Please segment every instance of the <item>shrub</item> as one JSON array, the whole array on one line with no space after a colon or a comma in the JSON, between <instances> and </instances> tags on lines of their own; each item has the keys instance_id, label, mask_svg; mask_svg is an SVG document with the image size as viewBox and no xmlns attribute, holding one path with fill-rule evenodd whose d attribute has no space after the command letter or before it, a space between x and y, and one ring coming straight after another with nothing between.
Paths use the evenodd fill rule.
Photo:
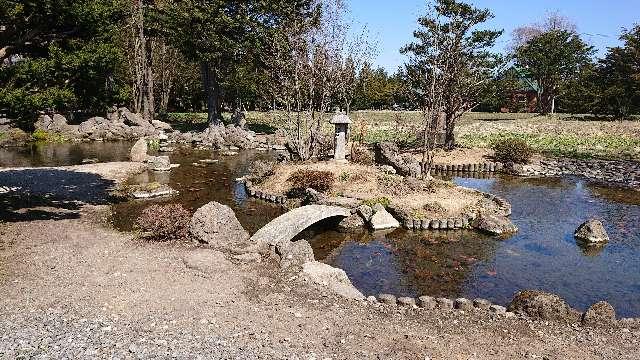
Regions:
<instances>
[{"instance_id":1,"label":"shrub","mask_svg":"<svg viewBox=\"0 0 640 360\"><path fill-rule=\"evenodd\" d=\"M327 192L332 189L335 181L333 174L328 171L306 170L298 170L291 175L288 180L292 185L292 189L294 192L303 191L308 188L310 188L320 192Z\"/></svg>"},{"instance_id":2,"label":"shrub","mask_svg":"<svg viewBox=\"0 0 640 360\"><path fill-rule=\"evenodd\" d=\"M492 145L495 155L494 154L495 159L503 163L507 163L511 162L521 164L527 164L533 154L533 150L525 140L517 138L507 138L495 141Z\"/></svg>"},{"instance_id":3,"label":"shrub","mask_svg":"<svg viewBox=\"0 0 640 360\"><path fill-rule=\"evenodd\" d=\"M32 133L31 138L33 141L38 142L61 143L65 141L64 137L63 136L59 134L51 133L41 129L37 129Z\"/></svg>"},{"instance_id":4,"label":"shrub","mask_svg":"<svg viewBox=\"0 0 640 360\"><path fill-rule=\"evenodd\" d=\"M385 197L381 197L379 198L375 198L364 200L362 204L372 207L377 204L380 204L386 208L386 207L390 206L391 202L390 198Z\"/></svg>"},{"instance_id":5,"label":"shrub","mask_svg":"<svg viewBox=\"0 0 640 360\"><path fill-rule=\"evenodd\" d=\"M259 183L263 182L267 178L275 174L276 163L269 161L257 160L250 165L249 170L249 178L252 182Z\"/></svg>"},{"instance_id":6,"label":"shrub","mask_svg":"<svg viewBox=\"0 0 640 360\"><path fill-rule=\"evenodd\" d=\"M148 234L150 238L159 241L180 240L186 238L191 215L189 211L179 204L167 204L163 205L153 205L145 209L137 219L135 224L137 229Z\"/></svg>"},{"instance_id":7,"label":"shrub","mask_svg":"<svg viewBox=\"0 0 640 360\"><path fill-rule=\"evenodd\" d=\"M342 182L347 182L351 178L351 174L350 173L346 171L342 171L339 176L339 181Z\"/></svg>"}]
</instances>

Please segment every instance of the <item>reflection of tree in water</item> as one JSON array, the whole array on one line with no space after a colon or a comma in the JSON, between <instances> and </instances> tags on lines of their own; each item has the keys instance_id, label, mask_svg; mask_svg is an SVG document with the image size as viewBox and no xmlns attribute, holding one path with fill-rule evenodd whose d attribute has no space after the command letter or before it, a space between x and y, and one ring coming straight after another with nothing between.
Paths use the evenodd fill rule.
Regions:
<instances>
[{"instance_id":1,"label":"reflection of tree in water","mask_svg":"<svg viewBox=\"0 0 640 360\"><path fill-rule=\"evenodd\" d=\"M389 235L389 241L392 245L400 264L402 272L406 274L420 294L427 294L433 296L455 297L462 295L462 286L467 279L476 263L483 261L490 261L495 255L495 251L499 243L491 238L471 232L462 231L444 232L432 232L414 233L402 231L398 231Z\"/></svg>"}]
</instances>

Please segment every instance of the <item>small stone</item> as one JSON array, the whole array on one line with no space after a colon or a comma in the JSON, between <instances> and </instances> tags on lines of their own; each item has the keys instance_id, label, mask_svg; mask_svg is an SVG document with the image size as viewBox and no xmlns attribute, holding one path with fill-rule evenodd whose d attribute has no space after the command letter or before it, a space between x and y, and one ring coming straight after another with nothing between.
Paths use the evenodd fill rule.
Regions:
<instances>
[{"instance_id":1,"label":"small stone","mask_svg":"<svg viewBox=\"0 0 640 360\"><path fill-rule=\"evenodd\" d=\"M589 245L595 245L604 244L609 242L609 237L601 221L595 219L591 219L579 226L574 235L577 239Z\"/></svg>"},{"instance_id":2,"label":"small stone","mask_svg":"<svg viewBox=\"0 0 640 360\"><path fill-rule=\"evenodd\" d=\"M451 299L445 298L438 298L436 299L437 307L440 309L446 310L450 310L453 309L453 302Z\"/></svg>"},{"instance_id":3,"label":"small stone","mask_svg":"<svg viewBox=\"0 0 640 360\"><path fill-rule=\"evenodd\" d=\"M491 302L485 299L482 299L478 298L473 300L473 304L476 308L484 310L488 310L492 304L491 303Z\"/></svg>"},{"instance_id":4,"label":"small stone","mask_svg":"<svg viewBox=\"0 0 640 360\"><path fill-rule=\"evenodd\" d=\"M385 304L392 305L396 305L396 303L397 301L395 296L394 295L386 294L381 294L379 295L378 296L378 301Z\"/></svg>"},{"instance_id":5,"label":"small stone","mask_svg":"<svg viewBox=\"0 0 640 360\"><path fill-rule=\"evenodd\" d=\"M374 211L373 210L370 206L364 205L360 205L357 209L358 214L366 221L369 221L373 215Z\"/></svg>"},{"instance_id":6,"label":"small stone","mask_svg":"<svg viewBox=\"0 0 640 360\"><path fill-rule=\"evenodd\" d=\"M590 306L587 310L582 316L581 322L585 326L597 326L610 325L616 321L616 315L615 310L612 305L605 301L601 301Z\"/></svg>"},{"instance_id":7,"label":"small stone","mask_svg":"<svg viewBox=\"0 0 640 360\"><path fill-rule=\"evenodd\" d=\"M399 297L397 300L398 304L404 306L408 306L412 307L416 305L415 299L411 297Z\"/></svg>"},{"instance_id":8,"label":"small stone","mask_svg":"<svg viewBox=\"0 0 640 360\"><path fill-rule=\"evenodd\" d=\"M436 301L433 297L427 296L422 296L418 298L418 306L425 309L431 310L435 308L437 304L436 305Z\"/></svg>"},{"instance_id":9,"label":"small stone","mask_svg":"<svg viewBox=\"0 0 640 360\"><path fill-rule=\"evenodd\" d=\"M454 307L457 309L461 310L468 311L473 309L473 304L471 300L464 298L459 298L454 301Z\"/></svg>"}]
</instances>

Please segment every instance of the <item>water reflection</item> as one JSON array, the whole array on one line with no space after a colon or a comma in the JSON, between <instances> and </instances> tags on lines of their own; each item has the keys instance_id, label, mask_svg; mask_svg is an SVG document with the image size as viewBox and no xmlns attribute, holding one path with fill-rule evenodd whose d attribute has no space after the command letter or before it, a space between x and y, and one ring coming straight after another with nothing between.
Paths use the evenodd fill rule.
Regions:
<instances>
[{"instance_id":1,"label":"water reflection","mask_svg":"<svg viewBox=\"0 0 640 360\"><path fill-rule=\"evenodd\" d=\"M128 161L129 153L133 143L124 141L118 142L79 142L55 144L38 143L23 147L9 148L0 148L0 167L28 167L59 166L76 165L81 164L83 160L91 158L96 159L100 162L123 161Z\"/></svg>"}]
</instances>

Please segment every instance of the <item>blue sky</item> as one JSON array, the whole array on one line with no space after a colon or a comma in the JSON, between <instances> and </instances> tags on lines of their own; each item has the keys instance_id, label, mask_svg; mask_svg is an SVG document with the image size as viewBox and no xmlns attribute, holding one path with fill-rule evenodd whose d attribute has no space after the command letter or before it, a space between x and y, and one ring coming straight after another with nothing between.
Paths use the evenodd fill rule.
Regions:
<instances>
[{"instance_id":1,"label":"blue sky","mask_svg":"<svg viewBox=\"0 0 640 360\"><path fill-rule=\"evenodd\" d=\"M550 11L557 11L577 24L578 30L586 41L597 48L601 54L605 52L607 47L619 44L618 37L623 27L630 28L636 23L640 23L640 0L539 0L529 1L507 0L469 0L478 7L490 8L496 16L487 26L505 30L504 35L498 40L497 49L503 49L509 42L512 30L521 25L537 22L544 18L545 14ZM412 32L416 27L416 19L424 12L426 0L347 0L354 20L359 26L366 25L371 35L377 39L378 53L374 63L392 72L405 61L399 52L399 48L412 40Z\"/></svg>"}]
</instances>

